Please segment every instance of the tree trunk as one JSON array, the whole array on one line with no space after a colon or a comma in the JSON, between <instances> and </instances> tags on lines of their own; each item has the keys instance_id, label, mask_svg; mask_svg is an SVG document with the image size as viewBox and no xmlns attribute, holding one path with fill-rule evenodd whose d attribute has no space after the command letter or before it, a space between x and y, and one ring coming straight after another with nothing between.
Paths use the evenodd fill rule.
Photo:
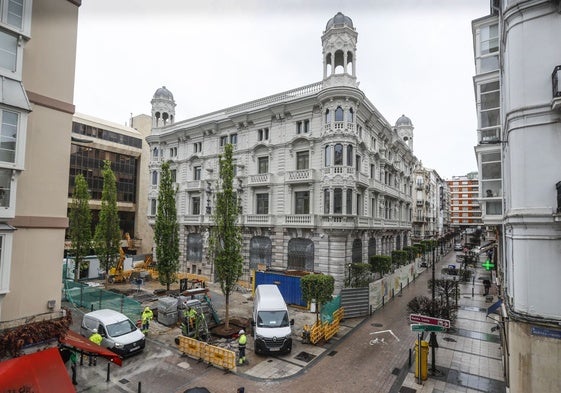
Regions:
<instances>
[{"instance_id":1,"label":"tree trunk","mask_svg":"<svg viewBox=\"0 0 561 393\"><path fill-rule=\"evenodd\" d=\"M228 329L229 329L229 292L225 294L225 328Z\"/></svg>"}]
</instances>

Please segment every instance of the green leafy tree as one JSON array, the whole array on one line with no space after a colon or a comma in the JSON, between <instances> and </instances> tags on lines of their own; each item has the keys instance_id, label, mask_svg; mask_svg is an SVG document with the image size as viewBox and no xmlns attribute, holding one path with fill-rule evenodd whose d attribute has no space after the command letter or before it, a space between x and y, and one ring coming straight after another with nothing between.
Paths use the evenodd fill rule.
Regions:
<instances>
[{"instance_id":1,"label":"green leafy tree","mask_svg":"<svg viewBox=\"0 0 561 393\"><path fill-rule=\"evenodd\" d=\"M403 251L407 252L407 258L408 262L412 262L414 260L416 252L416 250L414 247L410 246L407 246L403 248Z\"/></svg>"},{"instance_id":2,"label":"green leafy tree","mask_svg":"<svg viewBox=\"0 0 561 393\"><path fill-rule=\"evenodd\" d=\"M161 284L169 291L171 284L177 281L177 273L179 269L179 226L177 221L176 194L173 184L169 162L162 163L158 199L157 213L155 222L154 239L156 247L158 277Z\"/></svg>"},{"instance_id":3,"label":"green leafy tree","mask_svg":"<svg viewBox=\"0 0 561 393\"><path fill-rule=\"evenodd\" d=\"M71 242L74 255L75 267L74 280L78 281L80 277L80 270L81 264L85 256L89 254L92 244L91 212L89 205L90 195L88 191L88 185L83 175L79 173L75 178L75 185L70 208L69 219L69 235Z\"/></svg>"},{"instance_id":4,"label":"green leafy tree","mask_svg":"<svg viewBox=\"0 0 561 393\"><path fill-rule=\"evenodd\" d=\"M232 144L227 144L225 148L224 154L219 156L219 171L218 190L215 200L215 208L213 216L214 224L211 228L209 240L209 258L214 261L215 274L225 298L225 328L229 330L229 309L230 295L242 274L243 260L241 253L242 243L241 229L237 224L239 209L237 196L233 188L234 173L232 156L233 152Z\"/></svg>"},{"instance_id":5,"label":"green leafy tree","mask_svg":"<svg viewBox=\"0 0 561 393\"><path fill-rule=\"evenodd\" d=\"M392 264L391 257L384 255L372 255L369 262L372 272L379 273L381 277L390 272Z\"/></svg>"},{"instance_id":6,"label":"green leafy tree","mask_svg":"<svg viewBox=\"0 0 561 393\"><path fill-rule=\"evenodd\" d=\"M320 306L331 300L334 289L334 283L335 281L333 277L329 275L319 274L309 274L302 277L300 283L302 291L302 294L304 301L309 302L315 301L318 306L316 309L316 321L319 321L319 316Z\"/></svg>"},{"instance_id":7,"label":"green leafy tree","mask_svg":"<svg viewBox=\"0 0 561 393\"><path fill-rule=\"evenodd\" d=\"M406 251L400 250L394 250L391 255L392 263L393 263L398 266L398 267L406 264L408 259L408 254Z\"/></svg>"},{"instance_id":8,"label":"green leafy tree","mask_svg":"<svg viewBox=\"0 0 561 393\"><path fill-rule=\"evenodd\" d=\"M367 286L371 279L371 270L369 264L361 263L353 263L348 266L349 272L349 276L346 281L346 287L357 288Z\"/></svg>"},{"instance_id":9,"label":"green leafy tree","mask_svg":"<svg viewBox=\"0 0 561 393\"><path fill-rule=\"evenodd\" d=\"M111 167L111 161L105 160L102 172L103 176L103 186L101 204L101 209L99 213L99 220L95 229L94 242L96 253L102 267L106 274L106 281L108 278L109 269L115 265L119 254L121 237L119 225L119 220L116 197L116 179Z\"/></svg>"}]
</instances>

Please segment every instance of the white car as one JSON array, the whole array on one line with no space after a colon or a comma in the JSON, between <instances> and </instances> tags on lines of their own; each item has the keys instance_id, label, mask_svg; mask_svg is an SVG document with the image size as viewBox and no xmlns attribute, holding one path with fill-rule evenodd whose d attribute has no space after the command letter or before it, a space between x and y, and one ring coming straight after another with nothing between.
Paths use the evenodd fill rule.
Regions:
<instances>
[{"instance_id":1,"label":"white car","mask_svg":"<svg viewBox=\"0 0 561 393\"><path fill-rule=\"evenodd\" d=\"M145 346L145 336L131 320L126 316L116 311L109 309L103 309L94 311L85 314L83 318L80 331L82 335L89 338L93 333L93 329L97 329L97 331L102 337L101 346L109 349L122 357L129 356L142 351Z\"/></svg>"},{"instance_id":2,"label":"white car","mask_svg":"<svg viewBox=\"0 0 561 393\"><path fill-rule=\"evenodd\" d=\"M462 251L463 249L463 248L462 244L458 243L457 242L454 246L454 251Z\"/></svg>"}]
</instances>

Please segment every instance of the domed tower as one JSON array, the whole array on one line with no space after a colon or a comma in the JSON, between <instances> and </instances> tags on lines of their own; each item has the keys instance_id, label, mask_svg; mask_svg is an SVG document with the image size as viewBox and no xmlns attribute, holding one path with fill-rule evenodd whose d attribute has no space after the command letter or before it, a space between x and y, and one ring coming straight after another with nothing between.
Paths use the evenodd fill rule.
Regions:
<instances>
[{"instance_id":1,"label":"domed tower","mask_svg":"<svg viewBox=\"0 0 561 393\"><path fill-rule=\"evenodd\" d=\"M175 111L175 107L176 105L174 100L173 95L165 86L157 89L151 101L152 107L152 127L155 128L162 127L174 123Z\"/></svg>"},{"instance_id":2,"label":"domed tower","mask_svg":"<svg viewBox=\"0 0 561 393\"><path fill-rule=\"evenodd\" d=\"M349 85L357 87L356 76L356 46L358 33L356 32L351 18L339 12L327 22L326 28L322 36L323 56L323 80L325 85L342 84Z\"/></svg>"},{"instance_id":3,"label":"domed tower","mask_svg":"<svg viewBox=\"0 0 561 393\"><path fill-rule=\"evenodd\" d=\"M413 150L413 130L414 128L410 119L403 114L396 122L395 127L398 135L409 147L412 152Z\"/></svg>"}]
</instances>

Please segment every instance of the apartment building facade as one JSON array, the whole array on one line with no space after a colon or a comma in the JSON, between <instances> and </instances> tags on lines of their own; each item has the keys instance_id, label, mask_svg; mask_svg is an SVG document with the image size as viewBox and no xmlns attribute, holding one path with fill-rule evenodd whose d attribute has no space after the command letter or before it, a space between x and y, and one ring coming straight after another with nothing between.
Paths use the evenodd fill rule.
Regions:
<instances>
[{"instance_id":1,"label":"apartment building facade","mask_svg":"<svg viewBox=\"0 0 561 393\"><path fill-rule=\"evenodd\" d=\"M414 170L414 206L412 222L413 231L412 236L413 241L418 241L431 239L436 240L441 238L449 232L449 216L446 195L446 183L435 170L426 168L419 164Z\"/></svg>"},{"instance_id":2,"label":"apartment building facade","mask_svg":"<svg viewBox=\"0 0 561 393\"><path fill-rule=\"evenodd\" d=\"M269 269L323 272L335 277L337 290L342 287L347 264L366 263L372 254L386 254L410 244L412 207L413 169L417 162L413 152L413 127L410 121L399 121L393 126L386 120L358 87L356 72L356 56L357 32L350 18L339 13L328 21L322 36L323 58L323 80L309 85L179 122L175 118L175 103L172 93L164 87L158 89L152 99L152 134L147 138L151 149L149 202L148 217L154 223L157 206L159 172L162 161L171 160L172 176L176 179L182 270L214 278L213 263L207 257L208 235L218 182L218 157L226 144L233 144L236 173L235 187L241 206L239 223L243 228L244 280L250 281L251 272L261 265Z\"/></svg>"},{"instance_id":3,"label":"apartment building facade","mask_svg":"<svg viewBox=\"0 0 561 393\"><path fill-rule=\"evenodd\" d=\"M498 269L493 277L500 291L500 300L489 310L495 310L489 317L495 320L503 341L506 381L510 392L561 391L561 378L557 366L561 360L561 311L558 300L561 294L558 278L561 274L561 215L561 159L558 152L561 116L561 48L556 39L561 33L561 5L558 0L502 1L490 1L490 14L472 22L476 71L474 81L478 118L478 144L475 149L479 164L483 221L498 240Z\"/></svg>"},{"instance_id":4,"label":"apartment building facade","mask_svg":"<svg viewBox=\"0 0 561 393\"><path fill-rule=\"evenodd\" d=\"M0 73L2 77L0 107L1 116L0 173L1 200L0 219L0 330L23 325L31 320L38 321L61 317L61 287L63 248L67 219L67 201L70 142L72 125L75 64L79 0L10 0L0 1ZM52 51L56 42L56 56Z\"/></svg>"},{"instance_id":5,"label":"apartment building facade","mask_svg":"<svg viewBox=\"0 0 561 393\"><path fill-rule=\"evenodd\" d=\"M481 211L479 203L479 186L477 173L471 173L464 176L454 176L450 179L446 180L449 192L450 208L450 225L453 230L463 230L474 231L481 228L482 224L481 217Z\"/></svg>"}]
</instances>

